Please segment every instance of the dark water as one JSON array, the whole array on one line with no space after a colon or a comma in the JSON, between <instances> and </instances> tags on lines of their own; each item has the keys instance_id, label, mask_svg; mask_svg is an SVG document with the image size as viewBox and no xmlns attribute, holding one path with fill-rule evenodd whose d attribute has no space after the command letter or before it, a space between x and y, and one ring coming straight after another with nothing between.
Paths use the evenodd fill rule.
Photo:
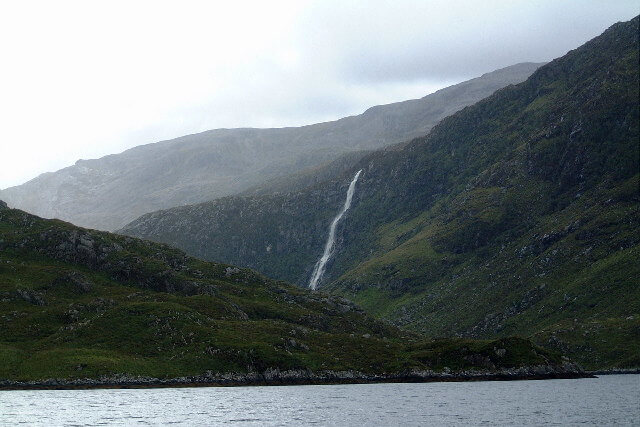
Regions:
<instances>
[{"instance_id":1,"label":"dark water","mask_svg":"<svg viewBox=\"0 0 640 427\"><path fill-rule=\"evenodd\" d=\"M265 387L145 389L127 390L11 391L0 391L0 425L101 425L110 424L133 425L212 425L233 423L241 425L448 425L452 424L521 425L570 425L585 424L608 425L640 425L640 375L614 375L591 379L530 381L405 384Z\"/></svg>"}]
</instances>

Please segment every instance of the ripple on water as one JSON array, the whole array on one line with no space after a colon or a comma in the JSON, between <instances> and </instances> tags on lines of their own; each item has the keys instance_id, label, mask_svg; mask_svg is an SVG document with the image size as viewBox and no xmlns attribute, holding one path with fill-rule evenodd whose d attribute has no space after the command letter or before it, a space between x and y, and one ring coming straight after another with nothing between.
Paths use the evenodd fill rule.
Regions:
<instances>
[{"instance_id":1,"label":"ripple on water","mask_svg":"<svg viewBox=\"0 0 640 427\"><path fill-rule=\"evenodd\" d=\"M595 379L495 382L305 386L214 388L143 389L4 391L0 392L0 425L74 425L149 424L154 425L175 424L195 426L231 423L255 425L294 425L307 424L336 425L371 424L375 425L474 424L509 424L530 425L553 424L607 424L640 425L640 375L614 375Z\"/></svg>"}]
</instances>

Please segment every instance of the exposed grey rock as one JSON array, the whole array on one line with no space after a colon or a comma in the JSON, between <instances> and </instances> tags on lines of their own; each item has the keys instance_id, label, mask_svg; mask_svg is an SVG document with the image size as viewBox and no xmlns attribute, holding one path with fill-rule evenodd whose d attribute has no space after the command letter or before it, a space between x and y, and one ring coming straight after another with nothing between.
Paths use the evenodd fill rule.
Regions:
<instances>
[{"instance_id":1,"label":"exposed grey rock","mask_svg":"<svg viewBox=\"0 0 640 427\"><path fill-rule=\"evenodd\" d=\"M54 281L54 285L61 285L70 284L77 292L82 293L87 293L91 291L93 287L92 282L83 275L81 273L73 271L58 278Z\"/></svg>"},{"instance_id":2,"label":"exposed grey rock","mask_svg":"<svg viewBox=\"0 0 640 427\"><path fill-rule=\"evenodd\" d=\"M235 267L226 267L225 272L225 277L230 277L234 274L236 274L240 271L239 268Z\"/></svg>"},{"instance_id":3,"label":"exposed grey rock","mask_svg":"<svg viewBox=\"0 0 640 427\"><path fill-rule=\"evenodd\" d=\"M15 291L19 297L25 301L31 304L42 306L46 305L43 295L39 292L33 290L27 289L19 289Z\"/></svg>"},{"instance_id":4,"label":"exposed grey rock","mask_svg":"<svg viewBox=\"0 0 640 427\"><path fill-rule=\"evenodd\" d=\"M418 382L531 379L574 378L593 377L575 365L567 362L560 365L545 365L525 367L495 369L495 368L454 371L446 368L441 371L421 370L383 374L369 374L357 371L336 371L282 370L275 368L269 368L262 372L229 372L223 373L207 371L203 375L163 379L159 378L136 376L124 374L109 377L68 380L62 379L48 379L40 381L16 381L0 380L0 388L8 389L15 388L20 389L58 387L94 387L145 386L154 387L185 385L198 385L221 386L304 384L367 383L380 382Z\"/></svg>"}]
</instances>

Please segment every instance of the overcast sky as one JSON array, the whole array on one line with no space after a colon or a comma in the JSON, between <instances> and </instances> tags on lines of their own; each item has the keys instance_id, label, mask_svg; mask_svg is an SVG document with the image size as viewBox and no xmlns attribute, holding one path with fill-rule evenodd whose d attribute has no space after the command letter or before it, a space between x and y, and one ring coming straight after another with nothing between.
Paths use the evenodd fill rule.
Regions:
<instances>
[{"instance_id":1,"label":"overcast sky","mask_svg":"<svg viewBox=\"0 0 640 427\"><path fill-rule=\"evenodd\" d=\"M518 62L552 60L592 38L617 21L628 20L640 13L640 0L432 1L239 1L77 1L8 1L0 3L0 188L20 184L44 172L57 170L83 158L95 158L142 144L221 127L271 127L292 126L330 120L362 112L370 106L423 96L440 88Z\"/></svg>"}]
</instances>

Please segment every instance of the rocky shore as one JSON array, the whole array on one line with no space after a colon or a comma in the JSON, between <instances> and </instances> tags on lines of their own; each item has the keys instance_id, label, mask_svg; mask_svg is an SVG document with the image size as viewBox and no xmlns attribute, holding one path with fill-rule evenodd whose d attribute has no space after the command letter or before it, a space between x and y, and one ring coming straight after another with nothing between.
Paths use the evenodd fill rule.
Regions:
<instances>
[{"instance_id":1,"label":"rocky shore","mask_svg":"<svg viewBox=\"0 0 640 427\"><path fill-rule=\"evenodd\" d=\"M356 371L328 371L314 372L306 370L287 370L269 369L263 372L237 373L216 373L208 372L199 376L190 376L166 379L139 376L119 375L109 377L76 379L48 379L40 381L22 381L0 380L0 390L55 389L123 388L182 387L211 386L260 386L283 385L340 384L399 382L485 381L524 380L580 378L592 378L593 375L584 371L574 364L566 363L561 366L543 365L530 367L494 370L470 370L454 372L445 369L442 373L428 370L399 373L368 374Z\"/></svg>"},{"instance_id":2,"label":"rocky shore","mask_svg":"<svg viewBox=\"0 0 640 427\"><path fill-rule=\"evenodd\" d=\"M589 371L589 374L596 375L608 375L631 374L640 374L640 368L622 368L618 369L611 369L601 370Z\"/></svg>"}]
</instances>

